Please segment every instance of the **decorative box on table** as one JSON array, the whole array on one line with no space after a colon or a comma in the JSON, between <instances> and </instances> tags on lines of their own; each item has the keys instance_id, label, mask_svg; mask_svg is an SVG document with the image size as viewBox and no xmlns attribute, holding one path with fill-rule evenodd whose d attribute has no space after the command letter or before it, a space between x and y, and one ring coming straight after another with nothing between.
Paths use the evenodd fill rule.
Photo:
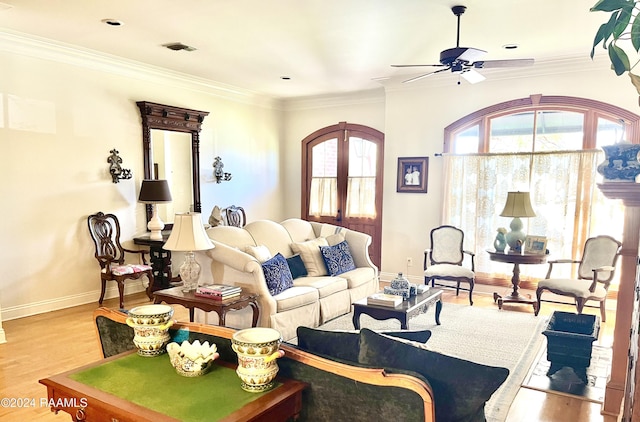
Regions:
<instances>
[{"instance_id":1,"label":"decorative box on table","mask_svg":"<svg viewBox=\"0 0 640 422\"><path fill-rule=\"evenodd\" d=\"M563 367L570 367L586 381L586 368L590 367L593 343L598 337L600 326L600 319L596 316L555 311L552 316L543 335L547 336L547 360L552 364L547 374L549 377Z\"/></svg>"}]
</instances>

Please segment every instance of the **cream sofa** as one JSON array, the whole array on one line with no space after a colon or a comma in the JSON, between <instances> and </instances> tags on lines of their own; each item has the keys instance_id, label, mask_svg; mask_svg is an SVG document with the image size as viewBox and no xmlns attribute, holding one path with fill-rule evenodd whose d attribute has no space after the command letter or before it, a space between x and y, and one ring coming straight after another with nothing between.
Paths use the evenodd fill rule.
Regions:
<instances>
[{"instance_id":1,"label":"cream sofa","mask_svg":"<svg viewBox=\"0 0 640 422\"><path fill-rule=\"evenodd\" d=\"M369 258L368 249L372 239L369 235L332 225L305 221L300 219L289 219L280 223L268 220L253 221L242 228L230 226L218 226L207 229L207 233L216 248L198 254L198 260L203 268L203 278L211 277L213 282L240 286L244 291L258 294L260 313L259 326L275 328L281 332L285 341L295 337L297 326L316 327L326 321L350 312L352 302L378 291L378 270ZM336 276L314 275L306 259L305 265L311 274L293 279L293 286L275 295L270 295L260 259L251 253L257 249L268 250L270 256L275 256L278 252L286 258L292 257L297 250L304 259L309 250L309 242L314 240L323 244L334 245L342 240L346 240L356 268ZM227 325L242 328L246 321L232 324L227 320ZM318 246L311 245L318 250Z\"/></svg>"}]
</instances>

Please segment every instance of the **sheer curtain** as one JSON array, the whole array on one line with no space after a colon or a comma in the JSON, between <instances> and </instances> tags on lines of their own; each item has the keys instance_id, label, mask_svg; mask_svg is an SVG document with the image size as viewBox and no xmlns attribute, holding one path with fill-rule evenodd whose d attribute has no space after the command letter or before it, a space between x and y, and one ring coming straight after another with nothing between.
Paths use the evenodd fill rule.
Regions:
<instances>
[{"instance_id":1,"label":"sheer curtain","mask_svg":"<svg viewBox=\"0 0 640 422\"><path fill-rule=\"evenodd\" d=\"M525 233L532 235L547 237L547 247L554 258L580 257L585 239L596 234L590 228L593 209L609 209L611 201L605 202L596 185L597 162L604 160L601 150L584 150L537 153L528 153L444 155L445 187L444 191L443 222L461 228L465 234L465 248L476 251L476 272L494 276L510 277L512 265L491 262L485 250L492 250L497 228L502 227L508 228L512 218L499 217L509 191L529 191L536 217L522 219ZM548 265L529 265L526 270L527 276L538 279L545 276Z\"/></svg>"},{"instance_id":2,"label":"sheer curtain","mask_svg":"<svg viewBox=\"0 0 640 422\"><path fill-rule=\"evenodd\" d=\"M376 177L349 177L347 189L347 202L345 216L349 217L372 218L376 217L375 203L376 183Z\"/></svg>"},{"instance_id":3,"label":"sheer curtain","mask_svg":"<svg viewBox=\"0 0 640 422\"><path fill-rule=\"evenodd\" d=\"M309 196L310 200L309 207L309 214L317 217L324 216L337 216L337 178L333 177L312 177Z\"/></svg>"}]
</instances>

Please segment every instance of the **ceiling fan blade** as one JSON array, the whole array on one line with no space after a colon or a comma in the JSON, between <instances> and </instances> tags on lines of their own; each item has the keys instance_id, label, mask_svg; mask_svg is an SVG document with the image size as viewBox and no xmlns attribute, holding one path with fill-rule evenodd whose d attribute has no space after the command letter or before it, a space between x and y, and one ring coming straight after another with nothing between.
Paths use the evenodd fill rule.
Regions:
<instances>
[{"instance_id":1,"label":"ceiling fan blade","mask_svg":"<svg viewBox=\"0 0 640 422\"><path fill-rule=\"evenodd\" d=\"M473 62L473 68L495 68L514 67L518 67L531 66L535 63L533 58L528 59L521 59L499 60L495 60L479 61Z\"/></svg>"},{"instance_id":2,"label":"ceiling fan blade","mask_svg":"<svg viewBox=\"0 0 640 422\"><path fill-rule=\"evenodd\" d=\"M403 68L404 67L442 67L446 65L440 64L417 64L397 65L393 65L392 63L391 67Z\"/></svg>"},{"instance_id":3,"label":"ceiling fan blade","mask_svg":"<svg viewBox=\"0 0 640 422\"><path fill-rule=\"evenodd\" d=\"M486 55L487 53L486 51L474 48L467 48L464 52L457 57L457 60L464 61L468 63L472 63L477 61Z\"/></svg>"},{"instance_id":4,"label":"ceiling fan blade","mask_svg":"<svg viewBox=\"0 0 640 422\"><path fill-rule=\"evenodd\" d=\"M448 71L450 68L451 67L446 67L448 68L441 69L431 72L403 81L402 83L408 83L412 82L425 78L434 74L439 73L444 71Z\"/></svg>"},{"instance_id":5,"label":"ceiling fan blade","mask_svg":"<svg viewBox=\"0 0 640 422\"><path fill-rule=\"evenodd\" d=\"M471 84L474 84L485 80L486 78L481 74L473 69L467 69L461 73L461 75L465 80Z\"/></svg>"}]
</instances>

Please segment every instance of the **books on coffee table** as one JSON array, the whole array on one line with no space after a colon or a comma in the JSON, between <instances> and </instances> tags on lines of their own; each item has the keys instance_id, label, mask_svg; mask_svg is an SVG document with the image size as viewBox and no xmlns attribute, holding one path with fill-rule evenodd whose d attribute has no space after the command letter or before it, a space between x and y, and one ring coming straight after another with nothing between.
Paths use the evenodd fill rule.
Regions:
<instances>
[{"instance_id":1,"label":"books on coffee table","mask_svg":"<svg viewBox=\"0 0 640 422\"><path fill-rule=\"evenodd\" d=\"M216 284L211 284L207 285L198 286L195 292L195 296L208 298L216 300L224 300L239 296L241 295L242 289L236 286Z\"/></svg>"},{"instance_id":2,"label":"books on coffee table","mask_svg":"<svg viewBox=\"0 0 640 422\"><path fill-rule=\"evenodd\" d=\"M370 305L391 307L395 307L402 303L403 299L402 296L395 295L382 293L377 293L367 297L367 304Z\"/></svg>"}]
</instances>

